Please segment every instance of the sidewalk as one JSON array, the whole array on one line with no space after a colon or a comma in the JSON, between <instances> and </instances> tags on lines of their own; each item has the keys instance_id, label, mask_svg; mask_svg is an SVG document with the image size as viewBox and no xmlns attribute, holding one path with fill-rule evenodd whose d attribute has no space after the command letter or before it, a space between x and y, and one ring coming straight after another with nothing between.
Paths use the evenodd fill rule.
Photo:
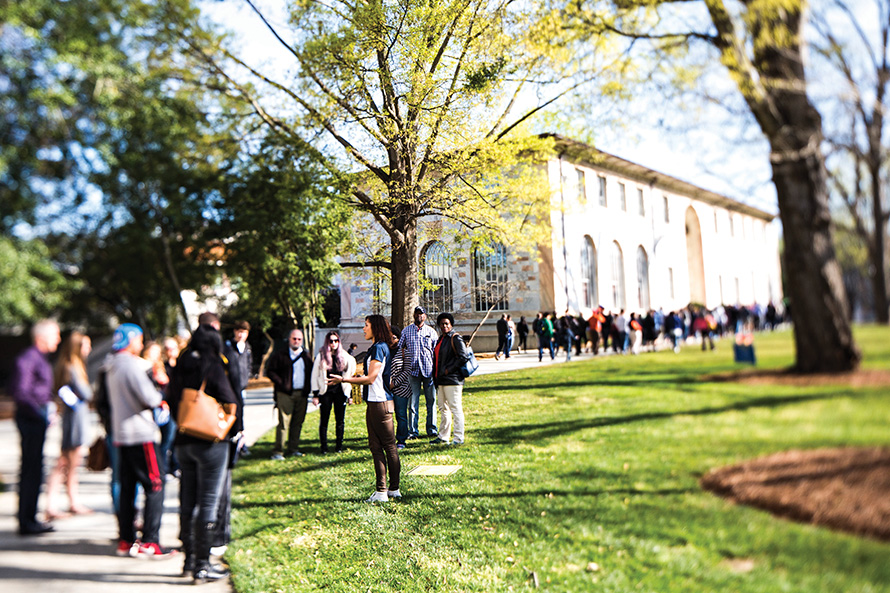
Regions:
<instances>
[{"instance_id":1,"label":"sidewalk","mask_svg":"<svg viewBox=\"0 0 890 593\"><path fill-rule=\"evenodd\" d=\"M55 521L56 532L39 536L21 537L17 534L16 513L20 450L19 436L13 420L1 420L0 425L0 471L6 490L0 493L0 581L4 593L117 593L125 589L127 593L164 593L184 585L192 586L191 578L181 578L182 556L158 561L116 557L114 553L118 533L117 522L112 510L109 488L110 471L90 472L82 468L79 475L82 503L96 511L89 515L74 516ZM250 445L277 424L273 412L271 388L248 390L245 405L245 429ZM537 362L537 350L524 354L515 353L508 359L481 358L477 375L503 372L565 361L564 353L551 362L546 354L543 362ZM178 480L168 479L160 538L163 546L179 546ZM55 464L60 445L61 429L56 425L49 430L45 447L45 473L47 477ZM232 591L230 581L203 584L200 590L206 593L228 593ZM59 500L59 509L67 509L67 496L63 493ZM41 494L40 503L41 513L45 503L45 495Z\"/></svg>"}]
</instances>

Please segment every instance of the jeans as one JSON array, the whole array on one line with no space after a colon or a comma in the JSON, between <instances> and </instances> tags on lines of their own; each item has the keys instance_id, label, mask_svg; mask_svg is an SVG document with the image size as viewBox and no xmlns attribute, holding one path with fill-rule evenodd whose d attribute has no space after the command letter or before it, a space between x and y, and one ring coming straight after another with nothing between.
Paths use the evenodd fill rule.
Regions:
<instances>
[{"instance_id":1,"label":"jeans","mask_svg":"<svg viewBox=\"0 0 890 593\"><path fill-rule=\"evenodd\" d=\"M398 490L400 483L400 471L401 467L393 427L393 401L367 402L366 411L366 426L368 431L369 445L374 463L375 471L375 488L377 492L384 492L388 490ZM387 476L390 480L387 488Z\"/></svg>"},{"instance_id":2,"label":"jeans","mask_svg":"<svg viewBox=\"0 0 890 593\"><path fill-rule=\"evenodd\" d=\"M543 356L543 352L545 345L549 348L550 356L551 360L555 358L554 344L551 338L542 334L538 334L538 345L539 362L541 361Z\"/></svg>"},{"instance_id":3,"label":"jeans","mask_svg":"<svg viewBox=\"0 0 890 593\"><path fill-rule=\"evenodd\" d=\"M435 389L432 378L412 375L409 380L412 392L412 396L409 405L409 438L415 438L419 436L419 405L421 388L423 389L425 397L427 414L426 425L426 432L428 437L435 437L438 433L435 421L436 397Z\"/></svg>"},{"instance_id":4,"label":"jeans","mask_svg":"<svg viewBox=\"0 0 890 593\"><path fill-rule=\"evenodd\" d=\"M510 353L512 349L514 339L513 334L509 334L506 338L505 343L505 357L508 358L510 357Z\"/></svg>"},{"instance_id":5,"label":"jeans","mask_svg":"<svg viewBox=\"0 0 890 593\"><path fill-rule=\"evenodd\" d=\"M409 408L411 401L411 397L394 397L393 399L396 424L395 435L397 444L405 444L410 434L409 425Z\"/></svg>"},{"instance_id":6,"label":"jeans","mask_svg":"<svg viewBox=\"0 0 890 593\"><path fill-rule=\"evenodd\" d=\"M18 515L19 529L24 531L33 528L38 522L36 517L40 490L44 478L43 467L43 452L47 425L44 419L17 409L15 413L15 422L21 437L21 469L20 474Z\"/></svg>"},{"instance_id":7,"label":"jeans","mask_svg":"<svg viewBox=\"0 0 890 593\"><path fill-rule=\"evenodd\" d=\"M325 393L319 396L319 430L320 450L324 452L328 451L328 440L327 436L329 420L332 409L335 417L335 446L337 451L342 450L345 425L345 412L347 404L347 399L343 392L343 388L339 385L335 386L330 386Z\"/></svg>"},{"instance_id":8,"label":"jeans","mask_svg":"<svg viewBox=\"0 0 890 593\"><path fill-rule=\"evenodd\" d=\"M180 488L180 536L186 558L194 557L199 564L209 559L210 549L215 532L219 505L228 468L228 459L230 446L227 441L213 443L209 442L183 444L176 447L181 469Z\"/></svg>"},{"instance_id":9,"label":"jeans","mask_svg":"<svg viewBox=\"0 0 890 593\"><path fill-rule=\"evenodd\" d=\"M463 385L440 385L437 389L437 398L440 415L440 423L441 429L440 438L445 441L450 441L454 444L460 444L464 442L464 416L462 406L462 393ZM453 433L452 430L452 420L453 422Z\"/></svg>"}]
</instances>

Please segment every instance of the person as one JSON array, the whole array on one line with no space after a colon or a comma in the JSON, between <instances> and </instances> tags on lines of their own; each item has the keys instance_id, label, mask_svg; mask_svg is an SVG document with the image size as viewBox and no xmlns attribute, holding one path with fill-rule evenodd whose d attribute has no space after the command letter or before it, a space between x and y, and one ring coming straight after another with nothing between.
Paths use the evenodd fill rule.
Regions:
<instances>
[{"instance_id":1,"label":"person","mask_svg":"<svg viewBox=\"0 0 890 593\"><path fill-rule=\"evenodd\" d=\"M436 340L436 333L434 329L425 323L427 318L426 312L423 307L419 306L414 309L413 315L414 323L408 326L401 333L398 348L405 348L411 377L409 381L412 391L412 395L409 402L408 417L409 439L419 438L419 413L420 393L423 389L426 405L426 428L427 438L433 440L439 435L435 422L435 391L432 379L432 350Z\"/></svg>"},{"instance_id":2,"label":"person","mask_svg":"<svg viewBox=\"0 0 890 593\"><path fill-rule=\"evenodd\" d=\"M162 451L166 451L165 461L167 474L178 478L180 474L179 464L172 445L177 427L175 418L171 418L163 433L162 440ZM177 359L185 344L180 342L180 338L168 337L163 340L163 352L164 370L168 377L172 376L173 369L176 365Z\"/></svg>"},{"instance_id":3,"label":"person","mask_svg":"<svg viewBox=\"0 0 890 593\"><path fill-rule=\"evenodd\" d=\"M169 382L169 376L166 365L163 360L161 344L155 341L148 341L144 346L140 357L145 361L147 375L158 391L165 395ZM169 408L159 407L154 410L155 420L161 430L161 441L159 447L159 456L161 475L166 476L170 471L170 458L177 429L175 421L170 417Z\"/></svg>"},{"instance_id":4,"label":"person","mask_svg":"<svg viewBox=\"0 0 890 593\"><path fill-rule=\"evenodd\" d=\"M391 358L390 387L394 397L394 410L396 425L395 431L396 441L396 447L400 450L406 448L406 441L409 434L408 411L413 392L411 385L410 362L407 348L401 347L397 344ZM396 326L390 326L394 336L401 338L401 332Z\"/></svg>"},{"instance_id":5,"label":"person","mask_svg":"<svg viewBox=\"0 0 890 593\"><path fill-rule=\"evenodd\" d=\"M498 338L498 344L495 356L496 361L500 359L501 352L503 352L507 358L509 355L509 351L507 343L509 330L509 326L506 314L502 314L500 318L496 323L496 327Z\"/></svg>"},{"instance_id":6,"label":"person","mask_svg":"<svg viewBox=\"0 0 890 593\"><path fill-rule=\"evenodd\" d=\"M613 321L613 342L612 344L614 352L624 354L626 350L625 345L627 334L627 319L625 316L625 310L621 309L619 313Z\"/></svg>"},{"instance_id":7,"label":"person","mask_svg":"<svg viewBox=\"0 0 890 593\"><path fill-rule=\"evenodd\" d=\"M281 460L288 456L302 457L303 453L299 449L299 444L301 432L307 410L311 382L312 360L303 347L303 333L298 329L293 329L289 335L288 348L282 349L273 354L268 364L267 375L274 385L275 406L278 410L278 421L272 459Z\"/></svg>"},{"instance_id":8,"label":"person","mask_svg":"<svg viewBox=\"0 0 890 593\"><path fill-rule=\"evenodd\" d=\"M597 355L599 350L599 342L600 336L603 330L603 325L605 322L605 317L603 313L604 309L603 305L599 305L593 313L588 321L588 334L591 352L593 355Z\"/></svg>"},{"instance_id":9,"label":"person","mask_svg":"<svg viewBox=\"0 0 890 593\"><path fill-rule=\"evenodd\" d=\"M573 330L572 317L570 312L567 310L565 316L559 320L559 322L562 338L562 342L566 350L566 361L570 361L571 359L575 335Z\"/></svg>"},{"instance_id":10,"label":"person","mask_svg":"<svg viewBox=\"0 0 890 593\"><path fill-rule=\"evenodd\" d=\"M540 330L538 333L539 349L539 362L541 362L545 345L549 348L550 356L551 360L555 359L554 341L554 330L550 313L545 314L539 313L541 315L540 322Z\"/></svg>"},{"instance_id":11,"label":"person","mask_svg":"<svg viewBox=\"0 0 890 593\"><path fill-rule=\"evenodd\" d=\"M364 376L349 377L332 374L328 379L328 386L335 386L341 383L368 385L366 416L369 444L375 468L375 491L366 502L386 502L394 498L401 498L400 487L400 476L401 466L393 426L393 414L394 410L393 395L390 389L391 359L391 347L397 344L388 321L382 315L371 315L366 318L363 330L365 339L374 341L366 356ZM390 482L387 487L387 476Z\"/></svg>"},{"instance_id":12,"label":"person","mask_svg":"<svg viewBox=\"0 0 890 593\"><path fill-rule=\"evenodd\" d=\"M463 445L465 438L464 416L462 405L462 393L464 378L460 370L469 358L466 346L461 335L454 331L454 318L450 313L444 312L437 317L437 324L442 332L435 348L435 381L437 388L437 402L440 415L440 436L436 444Z\"/></svg>"},{"instance_id":13,"label":"person","mask_svg":"<svg viewBox=\"0 0 890 593\"><path fill-rule=\"evenodd\" d=\"M642 326L635 312L631 312L629 321L631 350L632 355L637 355L640 353L642 344Z\"/></svg>"},{"instance_id":14,"label":"person","mask_svg":"<svg viewBox=\"0 0 890 593\"><path fill-rule=\"evenodd\" d=\"M228 441L213 442L179 432L176 437L175 446L181 467L180 490L180 536L184 556L183 575L191 573L195 584L222 579L228 575L228 570L210 563L210 551L213 537L217 534L218 511L229 461L230 445ZM221 354L222 341L218 332L212 325L203 324L196 329L187 348L180 356L169 387L169 396L172 413L178 414L184 389L203 389L204 393L218 401L227 413L234 413L237 408L237 399L229 381Z\"/></svg>"},{"instance_id":15,"label":"person","mask_svg":"<svg viewBox=\"0 0 890 593\"><path fill-rule=\"evenodd\" d=\"M65 390L68 395L62 397L62 433L61 454L48 482L46 496L46 519L51 520L62 516L56 508L57 493L64 480L69 500L71 514L88 514L93 511L80 503L77 471L82 461L90 430L89 402L93 399L93 392L88 379L85 361L91 350L91 341L89 337L76 331L71 333L63 343L54 371L54 389L58 394Z\"/></svg>"},{"instance_id":16,"label":"person","mask_svg":"<svg viewBox=\"0 0 890 593\"><path fill-rule=\"evenodd\" d=\"M139 357L143 347L143 333L140 326L125 322L114 331L112 349L114 353L106 378L111 415L112 433L119 451L120 496L118 518L119 528L119 542L116 555L162 558L174 555L175 551L159 546L159 530L163 508L164 482L159 461L159 429L152 411L163 404L162 394L157 390L146 373L144 363ZM135 500L137 483L141 485L145 494L142 535L141 540L137 538L135 522L136 517Z\"/></svg>"},{"instance_id":17,"label":"person","mask_svg":"<svg viewBox=\"0 0 890 593\"><path fill-rule=\"evenodd\" d=\"M250 330L250 324L245 320L239 320L234 323L233 339L226 341L224 348L224 355L227 360L227 369L229 373L230 382L238 400L238 419L236 426L241 437L238 440L237 447L233 452L233 457L229 465L233 464L236 457L248 456L249 451L244 439L243 426L244 400L253 368L253 356L251 347L247 341Z\"/></svg>"},{"instance_id":18,"label":"person","mask_svg":"<svg viewBox=\"0 0 890 593\"><path fill-rule=\"evenodd\" d=\"M516 325L516 332L518 336L518 344L517 349L527 354L527 337L529 332L529 328L525 316L521 316L519 321Z\"/></svg>"},{"instance_id":19,"label":"person","mask_svg":"<svg viewBox=\"0 0 890 593\"><path fill-rule=\"evenodd\" d=\"M9 392L16 405L14 415L21 442L21 457L18 506L17 513L19 536L37 535L54 531L53 525L37 520L38 499L43 479L43 453L46 431L54 414L53 391L53 370L48 358L49 354L55 352L61 340L59 326L54 320L43 320L35 324L31 331L32 345L17 357L9 385Z\"/></svg>"},{"instance_id":20,"label":"person","mask_svg":"<svg viewBox=\"0 0 890 593\"><path fill-rule=\"evenodd\" d=\"M356 360L343 349L338 331L331 331L326 334L324 344L317 355L312 368L311 383L314 404L319 407L319 437L321 454L328 453L328 425L332 408L335 416L335 452L342 453L345 425L345 414L347 406L351 401L351 384L342 384L329 388L327 384L327 377L332 374L349 377L355 374Z\"/></svg>"}]
</instances>

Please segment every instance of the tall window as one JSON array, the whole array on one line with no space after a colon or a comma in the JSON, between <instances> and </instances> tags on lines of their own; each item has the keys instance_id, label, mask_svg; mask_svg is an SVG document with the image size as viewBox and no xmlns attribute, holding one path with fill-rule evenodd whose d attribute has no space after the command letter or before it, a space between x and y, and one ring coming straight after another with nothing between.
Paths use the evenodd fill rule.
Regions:
<instances>
[{"instance_id":1,"label":"tall window","mask_svg":"<svg viewBox=\"0 0 890 593\"><path fill-rule=\"evenodd\" d=\"M669 205L667 196L663 196L664 215L664 219L665 223L669 223L670 221L669 210Z\"/></svg>"},{"instance_id":2,"label":"tall window","mask_svg":"<svg viewBox=\"0 0 890 593\"><path fill-rule=\"evenodd\" d=\"M577 180L578 198L580 204L584 205L587 203L586 186L586 179L585 172L580 169L576 169L577 176Z\"/></svg>"},{"instance_id":3,"label":"tall window","mask_svg":"<svg viewBox=\"0 0 890 593\"><path fill-rule=\"evenodd\" d=\"M622 250L617 242L612 242L611 265L612 269L611 282L612 303L615 308L626 308L625 298L623 256Z\"/></svg>"},{"instance_id":4,"label":"tall window","mask_svg":"<svg viewBox=\"0 0 890 593\"><path fill-rule=\"evenodd\" d=\"M607 207L606 182L606 178L600 174L597 178L598 180L598 195L599 205L603 207Z\"/></svg>"},{"instance_id":5,"label":"tall window","mask_svg":"<svg viewBox=\"0 0 890 593\"><path fill-rule=\"evenodd\" d=\"M597 271L596 250L592 240L589 236L585 236L581 253L581 272L582 294L582 301L586 307L592 308L595 307L598 301L597 280Z\"/></svg>"},{"instance_id":6,"label":"tall window","mask_svg":"<svg viewBox=\"0 0 890 593\"><path fill-rule=\"evenodd\" d=\"M432 241L425 247L421 257L421 268L426 280L425 286L421 293L421 302L428 312L450 312L453 308L452 267L451 258L441 241Z\"/></svg>"},{"instance_id":7,"label":"tall window","mask_svg":"<svg viewBox=\"0 0 890 593\"><path fill-rule=\"evenodd\" d=\"M730 211L729 216L729 224L730 236L735 236L735 230L734 217L732 213Z\"/></svg>"},{"instance_id":8,"label":"tall window","mask_svg":"<svg viewBox=\"0 0 890 593\"><path fill-rule=\"evenodd\" d=\"M668 281L669 293L671 299L675 298L674 277L673 270L670 266L668 269Z\"/></svg>"},{"instance_id":9,"label":"tall window","mask_svg":"<svg viewBox=\"0 0 890 593\"><path fill-rule=\"evenodd\" d=\"M637 251L637 294L639 307L643 310L648 310L650 306L649 301L649 286L648 263L648 258L646 253L641 245Z\"/></svg>"},{"instance_id":10,"label":"tall window","mask_svg":"<svg viewBox=\"0 0 890 593\"><path fill-rule=\"evenodd\" d=\"M619 191L619 198L621 210L627 212L626 188L624 183L618 183Z\"/></svg>"},{"instance_id":11,"label":"tall window","mask_svg":"<svg viewBox=\"0 0 890 593\"><path fill-rule=\"evenodd\" d=\"M639 212L640 216L645 216L645 207L644 194L643 189L639 188L637 189L639 208Z\"/></svg>"},{"instance_id":12,"label":"tall window","mask_svg":"<svg viewBox=\"0 0 890 593\"><path fill-rule=\"evenodd\" d=\"M476 311L499 310L507 310L509 306L507 295L507 256L506 247L499 243L494 243L489 250L475 250L473 258L474 264L474 298Z\"/></svg>"}]
</instances>

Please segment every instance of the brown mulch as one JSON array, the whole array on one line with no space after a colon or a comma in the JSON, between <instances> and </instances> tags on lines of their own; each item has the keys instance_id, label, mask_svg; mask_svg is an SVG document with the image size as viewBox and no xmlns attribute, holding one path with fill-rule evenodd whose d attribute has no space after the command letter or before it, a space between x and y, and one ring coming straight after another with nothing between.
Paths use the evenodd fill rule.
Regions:
<instances>
[{"instance_id":1,"label":"brown mulch","mask_svg":"<svg viewBox=\"0 0 890 593\"><path fill-rule=\"evenodd\" d=\"M890 369L859 369L855 371L834 373L798 374L789 369L751 369L703 376L704 381L719 381L753 385L784 385L800 387L830 385L841 385L856 387L890 386Z\"/></svg>"},{"instance_id":2,"label":"brown mulch","mask_svg":"<svg viewBox=\"0 0 890 593\"><path fill-rule=\"evenodd\" d=\"M846 448L803 451L793 450L756 459L737 465L712 470L700 480L704 488L738 503L761 508L781 517L890 542L890 447L860 448Z\"/></svg>"}]
</instances>

